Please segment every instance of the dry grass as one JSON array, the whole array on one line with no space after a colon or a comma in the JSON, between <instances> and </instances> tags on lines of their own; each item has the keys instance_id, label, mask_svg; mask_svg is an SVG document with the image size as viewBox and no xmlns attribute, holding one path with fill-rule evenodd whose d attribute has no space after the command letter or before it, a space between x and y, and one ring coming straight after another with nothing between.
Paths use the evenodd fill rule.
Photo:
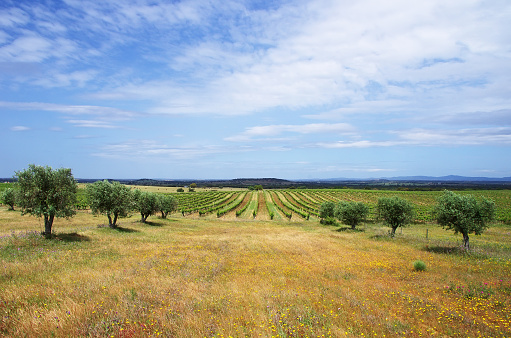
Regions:
<instances>
[{"instance_id":1,"label":"dry grass","mask_svg":"<svg viewBox=\"0 0 511 338\"><path fill-rule=\"evenodd\" d=\"M184 187L170 187L148 186L130 185L126 185L133 189L138 189L143 191L147 191L157 193L177 193L177 190ZM244 188L240 188L222 187L223 188L215 187L208 187L202 188L203 187L198 187L193 190L198 193L202 192L215 191L244 191L249 189ZM188 188L185 188L185 192L188 192Z\"/></svg>"},{"instance_id":2,"label":"dry grass","mask_svg":"<svg viewBox=\"0 0 511 338\"><path fill-rule=\"evenodd\" d=\"M456 247L456 236L429 224L427 240L424 225L407 228L393 240L385 236L387 229L369 223L356 232L345 228L320 226L318 222L236 221L172 218L166 221L152 216L149 224L140 224L137 217L121 220L119 230L96 227L106 219L81 212L71 220L56 220L57 239L47 240L27 231L39 231L39 220L0 207L0 335L11 337L19 336L152 337L261 337L424 336L511 336L511 231L510 227L494 227L480 237L471 236L474 253L467 255ZM413 272L413 262L419 259L426 263L428 271Z\"/></svg>"}]
</instances>

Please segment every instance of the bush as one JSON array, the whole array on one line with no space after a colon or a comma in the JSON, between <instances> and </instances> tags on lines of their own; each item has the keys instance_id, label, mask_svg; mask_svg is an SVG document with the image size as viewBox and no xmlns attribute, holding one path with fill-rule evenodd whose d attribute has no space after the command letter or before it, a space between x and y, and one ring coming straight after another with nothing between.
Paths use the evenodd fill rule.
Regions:
<instances>
[{"instance_id":1,"label":"bush","mask_svg":"<svg viewBox=\"0 0 511 338\"><path fill-rule=\"evenodd\" d=\"M419 260L416 260L413 264L414 270L417 271L425 271L426 269L426 265L423 261Z\"/></svg>"}]
</instances>

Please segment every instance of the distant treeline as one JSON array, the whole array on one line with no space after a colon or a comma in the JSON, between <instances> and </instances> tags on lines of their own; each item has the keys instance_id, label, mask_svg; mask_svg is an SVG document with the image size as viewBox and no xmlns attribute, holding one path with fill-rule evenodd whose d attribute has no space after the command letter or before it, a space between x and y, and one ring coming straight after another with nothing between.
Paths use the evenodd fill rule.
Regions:
<instances>
[{"instance_id":1,"label":"distant treeline","mask_svg":"<svg viewBox=\"0 0 511 338\"><path fill-rule=\"evenodd\" d=\"M200 188L220 188L224 187L233 188L252 188L255 186L261 186L266 189L361 189L426 191L457 190L494 190L511 189L511 182L484 181L396 181L379 179L362 181L355 180L345 181L295 181L272 178L241 178L243 179L221 180L169 180L147 179L107 179L110 181L117 181L123 184L131 185L150 186L173 187L188 187L194 183ZM92 183L103 179L77 179L78 183ZM0 182L13 182L13 178L3 178Z\"/></svg>"}]
</instances>

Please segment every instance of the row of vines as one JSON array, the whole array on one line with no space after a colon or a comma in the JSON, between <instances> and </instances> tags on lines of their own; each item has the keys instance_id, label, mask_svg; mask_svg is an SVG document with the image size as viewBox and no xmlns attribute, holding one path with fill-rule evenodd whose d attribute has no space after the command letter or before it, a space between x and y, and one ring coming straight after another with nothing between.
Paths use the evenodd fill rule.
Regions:
<instances>
[{"instance_id":1,"label":"row of vines","mask_svg":"<svg viewBox=\"0 0 511 338\"><path fill-rule=\"evenodd\" d=\"M265 219L269 220L276 219L302 220L317 219L321 204L327 201L339 202L343 200L361 202L367 204L370 210L369 215L369 220L375 220L377 200L382 197L398 196L408 200L415 206L416 222L426 222L433 221L432 209L437 199L441 195L442 191L395 191L340 189L268 189L270 190L249 191L245 190L233 191L212 191L171 193L178 201L178 212L183 216L200 216L223 217ZM471 194L476 197L485 197L495 201L497 208L497 220L511 224L511 190L475 190L473 191L460 191L459 194ZM78 190L76 209L88 209L86 197L83 188Z\"/></svg>"},{"instance_id":2,"label":"row of vines","mask_svg":"<svg viewBox=\"0 0 511 338\"><path fill-rule=\"evenodd\" d=\"M198 214L202 216L206 214L214 214L218 217L231 214L236 217L253 218L261 214L260 218L273 219L292 219L301 220L317 219L321 204L327 201L339 202L343 200L350 201L362 202L368 205L370 210L369 219L372 220L376 218L376 207L378 199L382 197L398 196L408 200L415 206L416 222L428 222L433 220L432 209L441 193L437 191L421 192L403 191L358 190L342 189L336 190L330 189L278 190L274 189L261 191L245 191L223 192L215 191L172 194L179 200L179 211L184 216ZM477 197L486 197L494 200L497 206L497 220L507 222L511 222L511 190L482 191L478 190L459 193L471 194Z\"/></svg>"}]
</instances>

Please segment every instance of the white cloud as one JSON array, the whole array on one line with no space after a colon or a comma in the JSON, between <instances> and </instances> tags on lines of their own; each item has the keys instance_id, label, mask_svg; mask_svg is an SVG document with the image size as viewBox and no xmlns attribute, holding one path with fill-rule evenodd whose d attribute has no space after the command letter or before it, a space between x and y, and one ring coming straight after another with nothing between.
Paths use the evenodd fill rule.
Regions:
<instances>
[{"instance_id":1,"label":"white cloud","mask_svg":"<svg viewBox=\"0 0 511 338\"><path fill-rule=\"evenodd\" d=\"M14 132L22 131L26 131L31 129L31 128L24 126L14 126L9 129L12 131L16 131Z\"/></svg>"},{"instance_id":2,"label":"white cloud","mask_svg":"<svg viewBox=\"0 0 511 338\"><path fill-rule=\"evenodd\" d=\"M256 139L259 137L274 137L284 133L313 134L333 133L338 134L350 134L354 132L354 128L350 125L345 123L328 124L320 123L315 124L293 125L273 125L249 127L243 133L233 136L225 138L225 140L238 142L249 141Z\"/></svg>"},{"instance_id":3,"label":"white cloud","mask_svg":"<svg viewBox=\"0 0 511 338\"><path fill-rule=\"evenodd\" d=\"M44 111L52 111L62 113L69 115L94 115L106 120L117 121L129 120L140 114L136 112L124 110L116 108L108 107L84 105L67 105L38 102L16 102L0 101L0 108L35 111L39 110Z\"/></svg>"},{"instance_id":4,"label":"white cloud","mask_svg":"<svg viewBox=\"0 0 511 338\"><path fill-rule=\"evenodd\" d=\"M77 71L62 73L51 72L45 76L37 78L31 83L45 87L67 87L71 86L76 87L84 87L93 80L97 78L98 72L97 70L84 70L80 71Z\"/></svg>"},{"instance_id":5,"label":"white cloud","mask_svg":"<svg viewBox=\"0 0 511 338\"><path fill-rule=\"evenodd\" d=\"M410 144L425 145L441 145L446 146L469 145L511 145L511 128L507 127L495 128L471 128L455 130L440 130L414 129L407 131L397 133L401 139Z\"/></svg>"},{"instance_id":6,"label":"white cloud","mask_svg":"<svg viewBox=\"0 0 511 338\"><path fill-rule=\"evenodd\" d=\"M157 158L163 161L178 159L188 159L200 157L213 154L228 152L229 149L211 145L205 146L190 146L172 147L153 140L135 140L125 142L105 145L97 152L93 154L95 156L109 158L119 158L138 161L144 158Z\"/></svg>"},{"instance_id":7,"label":"white cloud","mask_svg":"<svg viewBox=\"0 0 511 338\"><path fill-rule=\"evenodd\" d=\"M360 141L355 141L347 142L343 141L333 142L328 143L322 142L316 144L317 147L330 149L353 148L359 148L382 147L388 147L400 145L406 145L406 143L399 141L376 141L362 140Z\"/></svg>"},{"instance_id":8,"label":"white cloud","mask_svg":"<svg viewBox=\"0 0 511 338\"><path fill-rule=\"evenodd\" d=\"M67 122L72 124L76 127L89 128L104 128L109 129L118 128L118 127L108 122L96 120L67 120Z\"/></svg>"},{"instance_id":9,"label":"white cloud","mask_svg":"<svg viewBox=\"0 0 511 338\"><path fill-rule=\"evenodd\" d=\"M80 54L75 42L69 39L61 38L52 39L33 34L22 36L18 38L11 43L0 47L0 60L6 62L41 62L51 58L68 59L78 58Z\"/></svg>"},{"instance_id":10,"label":"white cloud","mask_svg":"<svg viewBox=\"0 0 511 338\"><path fill-rule=\"evenodd\" d=\"M449 147L462 146L495 146L493 145L507 146L511 145L511 128L507 127L499 128L481 128L451 129L447 130L441 129L430 129L416 128L408 130L389 132L393 135L398 137L390 140L370 140L348 141L326 142L318 142L313 146L330 149L354 148L392 147L397 146L445 146Z\"/></svg>"},{"instance_id":11,"label":"white cloud","mask_svg":"<svg viewBox=\"0 0 511 338\"><path fill-rule=\"evenodd\" d=\"M308 3L295 3L261 15L245 10L247 17L242 23L236 19L239 9L232 5L229 9L231 16L224 24L229 38L210 36L207 40L185 46L178 53L171 44L167 50L162 44L162 54L168 53L168 66L179 73L170 80L148 80L103 90L97 93L96 98L153 100L151 112L167 114L188 114L207 113L230 115L254 113L277 107L296 109L326 105L338 106L338 110L358 110L364 106L371 108L372 101L378 101L382 109L394 111L406 108L419 110L425 100L429 106L434 98L447 102L460 95L470 97L469 92L474 85L496 81L501 72L498 65L509 63L509 53L498 40L508 39L502 33L496 39L490 31L501 31L504 24L503 17L496 21L478 12L483 9L477 1L463 1L449 2L431 1L419 3L402 1L383 3L375 1L363 1L352 4L322 0ZM509 84L509 80L501 77L499 84ZM473 27L483 27L476 35ZM145 18L140 13L129 17ZM497 61L494 55L501 55ZM327 115L317 116L326 119Z\"/></svg>"},{"instance_id":12,"label":"white cloud","mask_svg":"<svg viewBox=\"0 0 511 338\"><path fill-rule=\"evenodd\" d=\"M27 24L29 20L29 17L26 12L21 9L17 8L9 8L7 9L0 10L0 26L6 27L10 27Z\"/></svg>"}]
</instances>

